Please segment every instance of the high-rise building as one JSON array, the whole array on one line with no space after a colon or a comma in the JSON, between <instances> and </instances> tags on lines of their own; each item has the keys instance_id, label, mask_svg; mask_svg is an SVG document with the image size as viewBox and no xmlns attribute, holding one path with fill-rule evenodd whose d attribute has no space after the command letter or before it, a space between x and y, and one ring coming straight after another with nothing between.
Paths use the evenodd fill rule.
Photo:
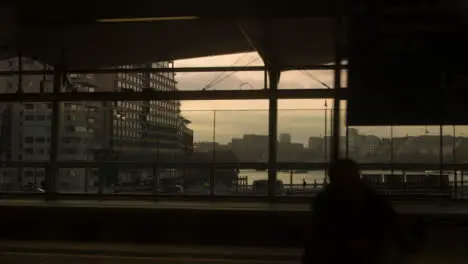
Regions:
<instances>
[{"instance_id":1,"label":"high-rise building","mask_svg":"<svg viewBox=\"0 0 468 264\"><path fill-rule=\"evenodd\" d=\"M190 122L181 116L180 101L160 101L148 100L146 101L119 101L106 104L103 111L106 120L101 124L106 126L101 129L100 146L104 149L110 149L119 153L123 159L137 159L160 156L166 158L173 158L187 149L187 134L194 134L186 125ZM148 91L177 91L174 72L162 72L160 73L123 73L99 75L94 76L101 90L136 92ZM124 65L119 67L124 69L139 68L167 68L172 66L172 62L160 62L141 65ZM144 154L143 158L138 154Z\"/></svg>"},{"instance_id":2,"label":"high-rise building","mask_svg":"<svg viewBox=\"0 0 468 264\"><path fill-rule=\"evenodd\" d=\"M172 161L180 160L186 152L191 152L193 148L193 131L188 128L189 121L181 116L180 102L175 100L156 101L152 100L144 101L124 101L110 102L104 105L101 111L102 117L101 127L98 131L98 144L101 154L95 159L104 159L112 152L115 159L124 160L153 161L161 160ZM174 72L149 73L129 73L105 74L94 76L94 80L98 83L101 90L134 92L155 91L173 91L177 90ZM118 67L123 69L142 68L168 68L172 66L172 62L159 62L140 65L123 65ZM142 176L131 170L127 172L119 172L118 181L129 181Z\"/></svg>"}]
</instances>

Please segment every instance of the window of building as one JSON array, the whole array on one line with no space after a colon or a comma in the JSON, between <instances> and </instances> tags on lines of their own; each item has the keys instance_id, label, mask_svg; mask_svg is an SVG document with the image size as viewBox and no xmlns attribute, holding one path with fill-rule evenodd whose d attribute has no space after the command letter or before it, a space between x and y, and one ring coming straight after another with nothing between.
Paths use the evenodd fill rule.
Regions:
<instances>
[{"instance_id":1,"label":"window of building","mask_svg":"<svg viewBox=\"0 0 468 264\"><path fill-rule=\"evenodd\" d=\"M28 121L34 121L34 115L25 115L25 120Z\"/></svg>"},{"instance_id":2,"label":"window of building","mask_svg":"<svg viewBox=\"0 0 468 264\"><path fill-rule=\"evenodd\" d=\"M36 137L35 140L36 143L44 143L45 141L45 137Z\"/></svg>"},{"instance_id":3,"label":"window of building","mask_svg":"<svg viewBox=\"0 0 468 264\"><path fill-rule=\"evenodd\" d=\"M24 143L33 143L34 142L34 138L32 137L25 137L24 139Z\"/></svg>"},{"instance_id":4,"label":"window of building","mask_svg":"<svg viewBox=\"0 0 468 264\"><path fill-rule=\"evenodd\" d=\"M28 103L27 103L24 105L25 109L31 110L34 109L34 104Z\"/></svg>"},{"instance_id":5,"label":"window of building","mask_svg":"<svg viewBox=\"0 0 468 264\"><path fill-rule=\"evenodd\" d=\"M74 148L63 148L62 150L61 148L61 153L64 154L71 155L78 154L78 149Z\"/></svg>"},{"instance_id":6,"label":"window of building","mask_svg":"<svg viewBox=\"0 0 468 264\"><path fill-rule=\"evenodd\" d=\"M46 117L43 115L38 115L37 118L38 121L45 121Z\"/></svg>"},{"instance_id":7,"label":"window of building","mask_svg":"<svg viewBox=\"0 0 468 264\"><path fill-rule=\"evenodd\" d=\"M27 155L33 155L34 151L33 148L25 148L24 150L24 154Z\"/></svg>"},{"instance_id":8,"label":"window of building","mask_svg":"<svg viewBox=\"0 0 468 264\"><path fill-rule=\"evenodd\" d=\"M64 129L66 132L75 132L76 130L77 129L73 126L65 126Z\"/></svg>"}]
</instances>

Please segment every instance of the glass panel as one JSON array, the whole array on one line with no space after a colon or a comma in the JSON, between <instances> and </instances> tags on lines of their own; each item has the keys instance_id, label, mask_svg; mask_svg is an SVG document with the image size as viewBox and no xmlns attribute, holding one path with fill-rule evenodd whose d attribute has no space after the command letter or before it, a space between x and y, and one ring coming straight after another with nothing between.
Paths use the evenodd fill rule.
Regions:
<instances>
[{"instance_id":1,"label":"glass panel","mask_svg":"<svg viewBox=\"0 0 468 264\"><path fill-rule=\"evenodd\" d=\"M175 79L177 82L177 89L182 91L187 90L255 90L264 89L264 71L240 71L238 72L230 71L218 72L177 73ZM195 59L181 60L175 62L175 67L200 67L239 66L263 66L263 62L259 55L256 53L246 53Z\"/></svg>"},{"instance_id":2,"label":"glass panel","mask_svg":"<svg viewBox=\"0 0 468 264\"><path fill-rule=\"evenodd\" d=\"M18 74L0 76L0 93L14 93L19 90L20 80L22 83L21 90L25 93L49 93L53 91L53 75L44 73L36 75L28 75L22 74L21 81ZM48 71L52 70L52 67L43 64L37 61L24 57L22 60L22 71L42 71L46 70ZM19 67L20 61L18 57L13 57L9 59L0 60L0 71L19 71Z\"/></svg>"},{"instance_id":3,"label":"glass panel","mask_svg":"<svg viewBox=\"0 0 468 264\"><path fill-rule=\"evenodd\" d=\"M264 66L263 61L257 52L248 52L244 53L241 53L225 55L193 58L193 59L178 60L174 62L174 67L214 67L245 66Z\"/></svg>"},{"instance_id":4,"label":"glass panel","mask_svg":"<svg viewBox=\"0 0 468 264\"><path fill-rule=\"evenodd\" d=\"M453 159L456 164L465 164L468 160L468 126L456 126L455 128L454 135L455 139L453 145L454 143L454 159ZM466 188L468 181L468 171L464 170L458 170L454 176L453 182L457 183L453 186L456 186L455 192L456 196L455 197L463 199L463 198L468 197L468 188Z\"/></svg>"},{"instance_id":5,"label":"glass panel","mask_svg":"<svg viewBox=\"0 0 468 264\"><path fill-rule=\"evenodd\" d=\"M182 112L185 117L192 122L191 127L194 132L195 151L208 153L208 161L223 162L267 162L268 158L268 101L264 100L232 100L230 101L184 101L182 107L184 110ZM215 151L215 155L209 154Z\"/></svg>"},{"instance_id":6,"label":"glass panel","mask_svg":"<svg viewBox=\"0 0 468 264\"><path fill-rule=\"evenodd\" d=\"M57 192L62 193L97 193L99 186L99 174L101 172L105 179L107 175L96 168L80 168L59 168L59 174L57 178ZM103 190L108 190L112 185L105 185Z\"/></svg>"},{"instance_id":7,"label":"glass panel","mask_svg":"<svg viewBox=\"0 0 468 264\"><path fill-rule=\"evenodd\" d=\"M456 141L457 141L455 136L456 134L456 126L443 126L442 130L443 134L442 141L442 153L443 155L442 159L444 164L451 163L455 163L455 155Z\"/></svg>"},{"instance_id":8,"label":"glass panel","mask_svg":"<svg viewBox=\"0 0 468 264\"><path fill-rule=\"evenodd\" d=\"M365 127L362 126L358 127L348 127L348 145L349 157L360 163L386 163L391 161L391 132L390 127Z\"/></svg>"},{"instance_id":9,"label":"glass panel","mask_svg":"<svg viewBox=\"0 0 468 264\"><path fill-rule=\"evenodd\" d=\"M455 159L454 157L455 162L459 164L468 162L468 126L456 126L454 136L456 137L455 146Z\"/></svg>"},{"instance_id":10,"label":"glass panel","mask_svg":"<svg viewBox=\"0 0 468 264\"><path fill-rule=\"evenodd\" d=\"M279 194L281 195L294 196L313 196L317 195L320 190L327 182L326 175L326 171L323 169L305 169L299 168L297 169L278 171L278 180L282 182L284 186Z\"/></svg>"},{"instance_id":11,"label":"glass panel","mask_svg":"<svg viewBox=\"0 0 468 264\"><path fill-rule=\"evenodd\" d=\"M278 162L323 162L328 159L329 147L328 139L331 134L331 110L324 110L325 100L302 99L300 100L279 100L278 105ZM327 102L327 107L329 107L330 102Z\"/></svg>"},{"instance_id":12,"label":"glass panel","mask_svg":"<svg viewBox=\"0 0 468 264\"><path fill-rule=\"evenodd\" d=\"M431 163L436 164L440 163L440 126L395 126L393 129L393 153L395 162L412 163Z\"/></svg>"},{"instance_id":13,"label":"glass panel","mask_svg":"<svg viewBox=\"0 0 468 264\"><path fill-rule=\"evenodd\" d=\"M48 161L50 157L51 125L51 113L50 104L41 102L35 103L0 103L0 161L3 163L0 165L1 175L0 181L1 189L7 191L35 192L34 188L43 188L41 184L45 176L45 172L44 167L37 167L31 168L21 164L21 163L14 167L6 167L5 162L41 162Z\"/></svg>"},{"instance_id":14,"label":"glass panel","mask_svg":"<svg viewBox=\"0 0 468 264\"><path fill-rule=\"evenodd\" d=\"M286 71L281 74L279 85L278 89L324 89L328 88L333 89L334 87L334 70L295 70L291 71ZM347 70L342 70L341 79L341 84L342 88L347 88Z\"/></svg>"},{"instance_id":15,"label":"glass panel","mask_svg":"<svg viewBox=\"0 0 468 264\"><path fill-rule=\"evenodd\" d=\"M12 167L2 166L0 169L0 193L25 194L44 194L46 189L45 184L45 175L46 171L44 167L40 167L22 166Z\"/></svg>"},{"instance_id":16,"label":"glass panel","mask_svg":"<svg viewBox=\"0 0 468 264\"><path fill-rule=\"evenodd\" d=\"M178 90L182 91L205 90L203 91L226 90L260 90L264 89L264 71L243 71L241 72L211 72L189 73L176 73L176 79L177 84L176 86Z\"/></svg>"},{"instance_id":17,"label":"glass panel","mask_svg":"<svg viewBox=\"0 0 468 264\"><path fill-rule=\"evenodd\" d=\"M243 162L255 163L268 162L268 100L255 100L249 101L233 100L229 101L215 101L183 102L184 115L193 122L195 149L193 158L207 162L226 163L238 164ZM235 167L217 168L205 168L204 177L200 177L198 182L192 181L191 186L186 185L187 189L197 189L201 190L211 182L209 177L213 177L214 189L217 194L230 194L235 193L242 194L252 192L248 186L256 181L263 181L267 179L267 171L260 168L243 166L239 168Z\"/></svg>"},{"instance_id":18,"label":"glass panel","mask_svg":"<svg viewBox=\"0 0 468 264\"><path fill-rule=\"evenodd\" d=\"M3 161L45 161L49 159L50 152L51 130L51 105L48 103L36 102L38 103L0 103L0 113L1 135L0 156Z\"/></svg>"}]
</instances>

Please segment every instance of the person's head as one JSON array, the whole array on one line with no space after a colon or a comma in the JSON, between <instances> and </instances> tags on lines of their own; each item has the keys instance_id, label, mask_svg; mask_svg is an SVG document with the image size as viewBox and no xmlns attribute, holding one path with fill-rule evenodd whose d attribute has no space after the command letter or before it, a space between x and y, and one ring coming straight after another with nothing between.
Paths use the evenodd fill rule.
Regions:
<instances>
[{"instance_id":1,"label":"person's head","mask_svg":"<svg viewBox=\"0 0 468 264\"><path fill-rule=\"evenodd\" d=\"M328 173L330 181L330 183L336 186L341 186L351 188L360 184L361 184L359 167L356 162L355 162L350 159L339 159L334 161L330 164Z\"/></svg>"}]
</instances>

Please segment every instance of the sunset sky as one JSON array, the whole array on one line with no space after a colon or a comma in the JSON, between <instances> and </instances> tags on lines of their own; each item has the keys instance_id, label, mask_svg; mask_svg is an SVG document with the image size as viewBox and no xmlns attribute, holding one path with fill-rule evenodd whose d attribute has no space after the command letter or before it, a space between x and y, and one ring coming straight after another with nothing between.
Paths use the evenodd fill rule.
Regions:
<instances>
[{"instance_id":1,"label":"sunset sky","mask_svg":"<svg viewBox=\"0 0 468 264\"><path fill-rule=\"evenodd\" d=\"M194 131L196 141L213 141L213 133L215 141L222 143L227 143L234 137L240 137L244 134L267 134L268 128L268 102L264 100L236 100L234 101L182 101L182 114L193 122L190 126ZM315 100L308 99L304 100L279 100L278 133L291 133L292 141L306 144L309 136L319 137L325 135L325 99ZM176 79L179 83L179 90L199 90L215 80L223 79L215 85L206 89L263 89L264 72L240 72L234 73L230 72L222 73L217 72L213 73L178 73ZM230 55L208 57L175 61L175 67L231 66L264 65L256 52ZM311 75L333 88L333 71L321 70L319 71L292 71L282 73L279 86L280 89L297 88L326 88L306 74ZM425 135L427 130L427 135L440 135L439 127L418 127L398 127L393 129L394 136L418 135ZM382 137L390 137L390 127L360 127L359 132L365 134L372 134ZM330 111L328 111L327 123L328 127L327 136L330 132ZM448 127L444 130L444 134L451 134L453 129ZM467 128L459 128L457 134L462 135ZM216 128L213 130L214 118L216 109ZM330 110L333 103L331 99L327 103ZM346 84L346 74L343 74L343 84Z\"/></svg>"}]
</instances>

